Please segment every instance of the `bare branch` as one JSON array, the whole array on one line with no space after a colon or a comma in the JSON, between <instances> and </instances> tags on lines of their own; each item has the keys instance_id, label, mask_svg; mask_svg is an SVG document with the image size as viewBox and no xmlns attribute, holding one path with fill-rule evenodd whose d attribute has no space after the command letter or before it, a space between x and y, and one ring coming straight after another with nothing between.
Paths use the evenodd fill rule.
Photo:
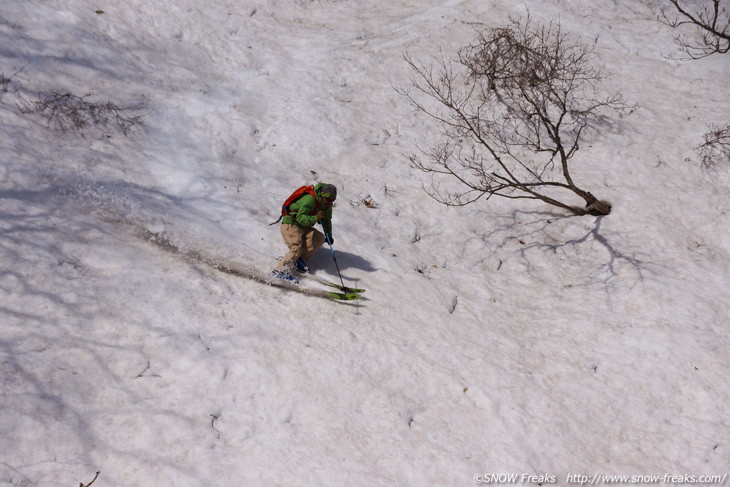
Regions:
<instances>
[{"instance_id":1,"label":"bare branch","mask_svg":"<svg viewBox=\"0 0 730 487\"><path fill-rule=\"evenodd\" d=\"M697 1L673 0L665 0L674 7L672 15L668 14L664 8L658 18L661 22L675 29L685 29L688 33L679 33L674 39L681 52L688 56L684 59L701 59L717 53L727 53L730 49L730 13L727 6L727 0L701 0Z\"/></svg>"},{"instance_id":2,"label":"bare branch","mask_svg":"<svg viewBox=\"0 0 730 487\"><path fill-rule=\"evenodd\" d=\"M100 474L100 471L97 471L94 478L88 484L80 483L80 486L78 487L89 487L96 481Z\"/></svg>"}]
</instances>

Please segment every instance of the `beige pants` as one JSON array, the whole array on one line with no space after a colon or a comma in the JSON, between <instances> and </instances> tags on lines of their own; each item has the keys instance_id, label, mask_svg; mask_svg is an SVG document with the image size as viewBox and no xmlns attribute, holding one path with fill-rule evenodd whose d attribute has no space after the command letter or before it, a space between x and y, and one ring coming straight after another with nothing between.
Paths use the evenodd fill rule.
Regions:
<instances>
[{"instance_id":1,"label":"beige pants","mask_svg":"<svg viewBox=\"0 0 730 487\"><path fill-rule=\"evenodd\" d=\"M290 224L281 224L281 233L285 243L288 247L289 251L280 261L275 270L286 271L291 271L299 258L308 259L315 251L321 247L326 240L324 234L312 227L308 229L304 229L296 225Z\"/></svg>"}]
</instances>

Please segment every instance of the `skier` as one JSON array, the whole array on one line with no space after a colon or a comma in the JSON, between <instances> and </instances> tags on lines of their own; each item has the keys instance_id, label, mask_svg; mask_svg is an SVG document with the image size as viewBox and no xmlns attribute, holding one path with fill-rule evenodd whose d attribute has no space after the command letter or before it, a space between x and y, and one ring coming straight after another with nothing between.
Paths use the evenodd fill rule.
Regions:
<instances>
[{"instance_id":1,"label":"skier","mask_svg":"<svg viewBox=\"0 0 730 487\"><path fill-rule=\"evenodd\" d=\"M281 234L289 251L280 261L272 273L276 277L293 281L298 281L292 274L293 269L306 273L309 269L306 260L329 239L331 245L334 241L332 234L332 207L337 195L337 189L333 184L319 183L312 187L303 187L291 196L284 205L282 215ZM321 223L327 237L321 232L313 227L317 222Z\"/></svg>"}]
</instances>

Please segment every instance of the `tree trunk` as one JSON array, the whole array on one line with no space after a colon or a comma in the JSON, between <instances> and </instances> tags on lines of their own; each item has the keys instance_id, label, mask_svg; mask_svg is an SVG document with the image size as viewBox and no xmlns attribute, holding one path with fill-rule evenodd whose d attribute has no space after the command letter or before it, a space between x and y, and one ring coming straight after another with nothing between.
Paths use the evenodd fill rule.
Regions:
<instances>
[{"instance_id":1,"label":"tree trunk","mask_svg":"<svg viewBox=\"0 0 730 487\"><path fill-rule=\"evenodd\" d=\"M602 216L610 214L612 207L610 203L603 201L599 200L589 192L583 196L586 202L586 211L590 214L596 216Z\"/></svg>"}]
</instances>

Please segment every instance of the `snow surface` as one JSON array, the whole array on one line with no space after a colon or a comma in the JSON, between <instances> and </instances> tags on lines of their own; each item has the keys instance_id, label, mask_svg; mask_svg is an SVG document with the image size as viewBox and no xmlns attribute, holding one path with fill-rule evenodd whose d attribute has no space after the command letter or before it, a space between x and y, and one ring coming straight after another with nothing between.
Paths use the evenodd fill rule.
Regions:
<instances>
[{"instance_id":1,"label":"snow surface","mask_svg":"<svg viewBox=\"0 0 730 487\"><path fill-rule=\"evenodd\" d=\"M729 340L730 302L729 161L703 170L695 150L708 126L730 120L730 55L685 62L670 59L673 31L656 21L659 0L541 0L528 3L533 19L561 21L564 31L581 37L615 75L608 82L638 107L613 130L586 139L575 161L575 180L615 206L610 217L572 217L543 204L493 200L458 209L440 206L421 191L426 176L410 168L404 155L430 136L429 125L394 89L408 85L407 52L418 60L451 55L474 38L476 27L501 25L509 14L524 15L525 4L503 0L265 0L218 1L2 0L0 11L0 125L0 486L51 486L87 484L100 472L94 486L473 486L485 473L553 474L558 485L569 483L568 474L656 474L723 475L730 471ZM332 182L340 188L334 221L337 258L346 282L369 290L358 305L337 304L217 271L194 254L267 270L285 250L274 221L281 202L296 186L316 181ZM19 101L55 89L127 106L143 106L143 123L127 136L88 128L83 135L49 126L41 116L20 114ZM310 263L317 274L338 280L330 252L323 248ZM150 242L149 233L164 235L164 242Z\"/></svg>"}]
</instances>

